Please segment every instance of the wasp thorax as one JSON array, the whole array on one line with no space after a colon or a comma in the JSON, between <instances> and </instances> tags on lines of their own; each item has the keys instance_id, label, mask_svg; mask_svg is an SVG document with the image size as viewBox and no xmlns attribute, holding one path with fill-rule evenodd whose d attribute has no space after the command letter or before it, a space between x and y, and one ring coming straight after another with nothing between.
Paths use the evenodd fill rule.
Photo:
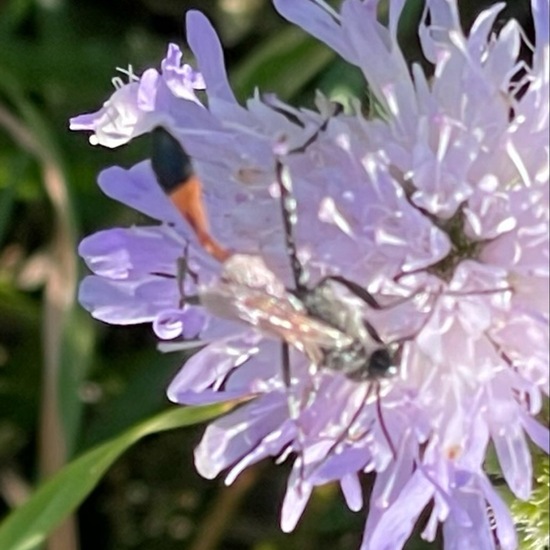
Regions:
<instances>
[{"instance_id":1,"label":"wasp thorax","mask_svg":"<svg viewBox=\"0 0 550 550\"><path fill-rule=\"evenodd\" d=\"M396 373L395 358L389 347L384 345L373 326L364 320L362 313L362 308L353 306L335 293L329 280L325 280L315 287L303 292L299 297L304 304L308 314L341 331L342 335L341 344L322 348L323 354L323 362L321 366L342 373L349 378L356 381L371 380L391 376Z\"/></svg>"}]
</instances>

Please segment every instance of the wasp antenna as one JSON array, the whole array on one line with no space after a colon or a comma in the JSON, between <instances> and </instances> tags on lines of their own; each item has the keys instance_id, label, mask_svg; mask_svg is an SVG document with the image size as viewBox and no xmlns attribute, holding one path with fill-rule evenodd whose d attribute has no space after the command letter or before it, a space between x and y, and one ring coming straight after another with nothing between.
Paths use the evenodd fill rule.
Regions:
<instances>
[{"instance_id":1,"label":"wasp antenna","mask_svg":"<svg viewBox=\"0 0 550 550\"><path fill-rule=\"evenodd\" d=\"M338 275L330 275L325 277L320 281L319 285L323 284L327 281L333 281L345 287L353 294L369 305L371 307L376 310L383 309L371 293L361 286L346 278Z\"/></svg>"},{"instance_id":2,"label":"wasp antenna","mask_svg":"<svg viewBox=\"0 0 550 550\"><path fill-rule=\"evenodd\" d=\"M294 236L294 231L297 221L297 205L296 200L293 195L292 181L290 177L288 168L277 159L276 168L276 175L280 193L280 200L287 253L289 257L295 285L298 294L304 294L307 290L307 285L309 278L309 274L299 259Z\"/></svg>"},{"instance_id":3,"label":"wasp antenna","mask_svg":"<svg viewBox=\"0 0 550 550\"><path fill-rule=\"evenodd\" d=\"M322 123L306 141L301 145L290 150L289 150L287 154L291 154L304 153L310 145L311 145L319 138L320 134L327 130L328 125L332 118L340 114L345 110L342 104L338 102L332 102L333 110L331 116L327 117Z\"/></svg>"},{"instance_id":4,"label":"wasp antenna","mask_svg":"<svg viewBox=\"0 0 550 550\"><path fill-rule=\"evenodd\" d=\"M309 280L309 275L305 267L299 260L294 235L294 231L297 221L297 204L293 194L293 187L288 167L284 164L280 158L277 158L275 171L280 193L282 214L287 252L290 259L296 290L300 294L304 295L307 291L307 284ZM321 133L325 131L330 121L331 117L327 117L322 123L308 139L301 145L287 151L286 156L295 154L304 153L310 145L316 141ZM343 106L335 101L334 106L333 116L335 116L343 111ZM274 105L268 105L275 111L280 112Z\"/></svg>"}]
</instances>

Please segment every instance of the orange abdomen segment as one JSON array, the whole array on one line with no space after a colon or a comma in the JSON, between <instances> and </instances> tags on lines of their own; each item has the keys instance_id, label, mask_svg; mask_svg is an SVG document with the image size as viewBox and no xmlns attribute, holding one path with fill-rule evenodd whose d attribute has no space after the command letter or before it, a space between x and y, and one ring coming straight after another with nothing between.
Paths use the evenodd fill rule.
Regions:
<instances>
[{"instance_id":1,"label":"orange abdomen segment","mask_svg":"<svg viewBox=\"0 0 550 550\"><path fill-rule=\"evenodd\" d=\"M201 245L208 253L221 262L225 261L231 254L214 240L210 234L207 214L202 197L202 184L194 172L190 158L175 137L161 127L157 127L152 131L153 141L153 147L151 159L153 170L159 184L168 195L174 204L193 229Z\"/></svg>"},{"instance_id":2,"label":"orange abdomen segment","mask_svg":"<svg viewBox=\"0 0 550 550\"><path fill-rule=\"evenodd\" d=\"M174 204L191 226L204 249L220 262L224 262L231 254L214 240L209 231L208 220L205 207L202 198L202 184L196 175L192 174L190 178L183 182L169 194L170 198Z\"/></svg>"}]
</instances>

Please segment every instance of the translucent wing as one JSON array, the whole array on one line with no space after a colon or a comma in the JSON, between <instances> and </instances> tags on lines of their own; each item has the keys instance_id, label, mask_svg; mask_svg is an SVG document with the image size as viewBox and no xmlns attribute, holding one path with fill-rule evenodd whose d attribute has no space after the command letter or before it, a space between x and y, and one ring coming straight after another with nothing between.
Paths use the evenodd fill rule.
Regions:
<instances>
[{"instance_id":1,"label":"translucent wing","mask_svg":"<svg viewBox=\"0 0 550 550\"><path fill-rule=\"evenodd\" d=\"M353 338L339 330L307 314L303 304L294 296L287 291L279 279L267 267L259 256L235 254L225 262L222 277L214 284L201 289L199 294L201 303L213 314L229 319L238 320L255 327L266 335L286 341L290 345L302 351L316 363L321 363L324 348L335 350L344 348L353 342Z\"/></svg>"}]
</instances>

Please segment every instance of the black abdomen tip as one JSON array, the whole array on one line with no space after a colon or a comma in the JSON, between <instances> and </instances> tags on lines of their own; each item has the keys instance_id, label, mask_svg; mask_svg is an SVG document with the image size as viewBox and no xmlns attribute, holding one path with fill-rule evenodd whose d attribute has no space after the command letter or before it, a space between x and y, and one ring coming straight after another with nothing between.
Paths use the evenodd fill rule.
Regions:
<instances>
[{"instance_id":1,"label":"black abdomen tip","mask_svg":"<svg viewBox=\"0 0 550 550\"><path fill-rule=\"evenodd\" d=\"M186 153L177 139L168 132L165 128L158 126L151 131L152 141L152 148L151 159L152 167L158 182L165 192L169 193L187 181L193 175L193 168L190 156Z\"/></svg>"}]
</instances>

